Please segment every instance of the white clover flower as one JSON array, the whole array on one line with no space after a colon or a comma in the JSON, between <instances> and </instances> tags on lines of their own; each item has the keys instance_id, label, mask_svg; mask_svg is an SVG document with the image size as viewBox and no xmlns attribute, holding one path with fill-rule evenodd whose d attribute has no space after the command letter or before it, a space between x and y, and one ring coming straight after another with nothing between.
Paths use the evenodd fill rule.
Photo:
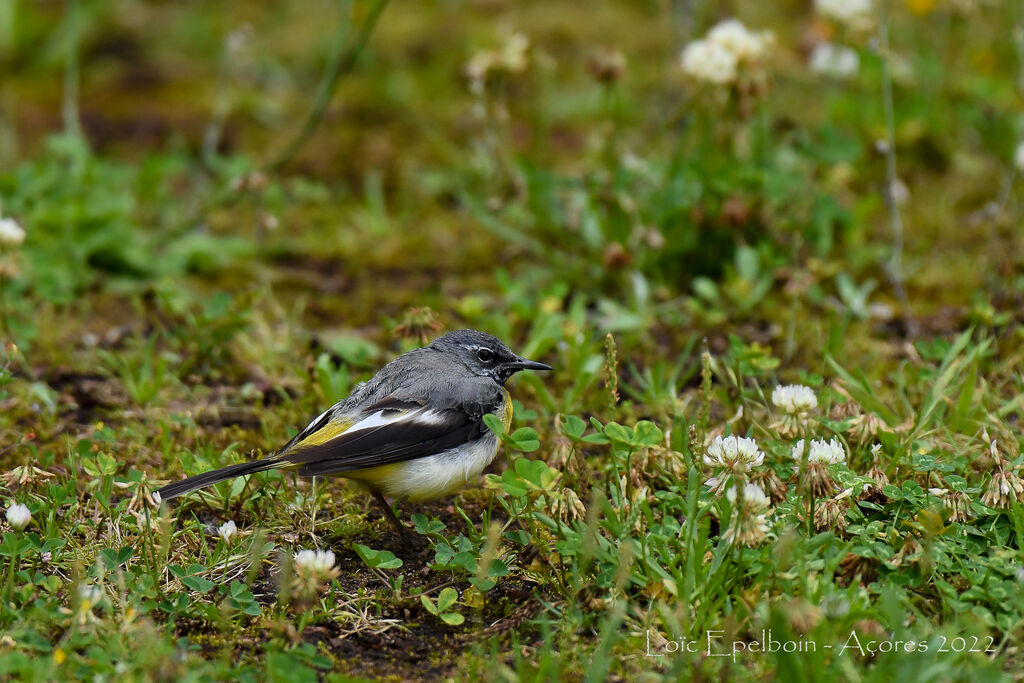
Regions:
<instances>
[{"instance_id":1,"label":"white clover flower","mask_svg":"<svg viewBox=\"0 0 1024 683\"><path fill-rule=\"evenodd\" d=\"M818 405L817 398L812 388L802 385L779 385L772 391L772 403L784 412L780 419L771 426L778 430L780 435L784 437L794 437L808 424L810 414Z\"/></svg>"},{"instance_id":2,"label":"white clover flower","mask_svg":"<svg viewBox=\"0 0 1024 683\"><path fill-rule=\"evenodd\" d=\"M23 228L12 218L4 218L0 217L0 246L15 247L20 246L25 240L26 234Z\"/></svg>"},{"instance_id":3,"label":"white clover flower","mask_svg":"<svg viewBox=\"0 0 1024 683\"><path fill-rule=\"evenodd\" d=\"M733 82L737 76L738 60L736 54L719 43L708 40L697 40L686 45L681 54L680 61L683 72L693 79L719 85L724 85Z\"/></svg>"},{"instance_id":4,"label":"white clover flower","mask_svg":"<svg viewBox=\"0 0 1024 683\"><path fill-rule=\"evenodd\" d=\"M820 14L836 22L855 30L862 30L870 28L873 24L873 0L815 0L815 7Z\"/></svg>"},{"instance_id":5,"label":"white clover flower","mask_svg":"<svg viewBox=\"0 0 1024 683\"><path fill-rule=\"evenodd\" d=\"M774 40L773 34L769 31L749 31L738 19L732 18L720 22L707 33L706 40L712 43L716 43L732 53L739 62L757 63L765 58Z\"/></svg>"},{"instance_id":6,"label":"white clover flower","mask_svg":"<svg viewBox=\"0 0 1024 683\"><path fill-rule=\"evenodd\" d=\"M836 464L845 461L846 453L842 444L833 438L827 442L822 439L815 439L810 442L808 457L808 463ZM798 462L802 461L806 442L802 439L795 444L791 454L794 460Z\"/></svg>"},{"instance_id":7,"label":"white clover flower","mask_svg":"<svg viewBox=\"0 0 1024 683\"><path fill-rule=\"evenodd\" d=\"M772 391L772 404L789 414L798 415L805 414L817 408L818 401L812 388L802 385L779 385Z\"/></svg>"},{"instance_id":8,"label":"white clover flower","mask_svg":"<svg viewBox=\"0 0 1024 683\"><path fill-rule=\"evenodd\" d=\"M846 457L845 449L835 438L827 442L819 439L812 440L808 448L802 438L794 446L791 453L799 468L804 459L805 449L809 449L806 468L800 472L802 484L808 487L815 498L830 496L836 491L837 487L827 467L828 465L843 462ZM850 493L843 493L835 500L839 500Z\"/></svg>"},{"instance_id":9,"label":"white clover flower","mask_svg":"<svg viewBox=\"0 0 1024 683\"><path fill-rule=\"evenodd\" d=\"M15 503L8 508L6 512L6 518L9 525L16 531L20 531L27 527L31 519L31 512L25 504Z\"/></svg>"},{"instance_id":10,"label":"white clover flower","mask_svg":"<svg viewBox=\"0 0 1024 683\"><path fill-rule=\"evenodd\" d=\"M736 464L741 464L746 472L763 463L764 453L759 450L757 442L752 438L733 436L723 437L717 435L707 450L704 460L705 464L712 466L725 466L730 467Z\"/></svg>"},{"instance_id":11,"label":"white clover flower","mask_svg":"<svg viewBox=\"0 0 1024 683\"><path fill-rule=\"evenodd\" d=\"M297 570L313 575L321 576L330 574L334 570L335 562L335 554L329 550L311 550L306 549L298 551L294 556L295 565Z\"/></svg>"},{"instance_id":12,"label":"white clover flower","mask_svg":"<svg viewBox=\"0 0 1024 683\"><path fill-rule=\"evenodd\" d=\"M809 57L809 67L812 72L837 79L846 79L856 74L859 69L859 56L855 49L848 47L825 42L817 44Z\"/></svg>"},{"instance_id":13,"label":"white clover flower","mask_svg":"<svg viewBox=\"0 0 1024 683\"><path fill-rule=\"evenodd\" d=\"M1014 164L1018 171L1024 171L1024 142L1020 142L1017 146L1014 153Z\"/></svg>"},{"instance_id":14,"label":"white clover flower","mask_svg":"<svg viewBox=\"0 0 1024 683\"><path fill-rule=\"evenodd\" d=\"M746 483L743 488L743 503L748 504L756 508L765 508L769 507L771 503L770 499L758 485L750 483ZM738 495L736 486L729 488L726 492L726 497L731 503L735 504Z\"/></svg>"},{"instance_id":15,"label":"white clover flower","mask_svg":"<svg viewBox=\"0 0 1024 683\"><path fill-rule=\"evenodd\" d=\"M755 440L750 438L733 436L724 437L716 436L703 457L704 463L715 470L714 475L704 483L711 487L716 495L721 494L730 476L740 472L745 473L762 464L764 459L764 453L760 451Z\"/></svg>"},{"instance_id":16,"label":"white clover flower","mask_svg":"<svg viewBox=\"0 0 1024 683\"><path fill-rule=\"evenodd\" d=\"M307 602L326 589L329 582L338 576L340 572L335 566L335 556L332 550L312 550L304 549L294 554L294 574L292 582L292 586L301 602Z\"/></svg>"},{"instance_id":17,"label":"white clover flower","mask_svg":"<svg viewBox=\"0 0 1024 683\"><path fill-rule=\"evenodd\" d=\"M237 532L237 526L233 520L228 520L218 527L218 535L223 539L225 543L229 543L231 539Z\"/></svg>"},{"instance_id":18,"label":"white clover flower","mask_svg":"<svg viewBox=\"0 0 1024 683\"><path fill-rule=\"evenodd\" d=\"M792 449L791 454L792 458L799 463L803 460L803 456L805 448L805 439L800 439L794 445Z\"/></svg>"},{"instance_id":19,"label":"white clover flower","mask_svg":"<svg viewBox=\"0 0 1024 683\"><path fill-rule=\"evenodd\" d=\"M727 542L731 543L735 542L747 546L755 546L761 543L766 536L769 529L766 519L770 505L770 500L760 487L754 484L748 483L743 486L742 499L737 502L738 496L736 486L732 487L726 492L726 496L735 506L728 526L722 534L723 539Z\"/></svg>"},{"instance_id":20,"label":"white clover flower","mask_svg":"<svg viewBox=\"0 0 1024 683\"><path fill-rule=\"evenodd\" d=\"M810 446L810 450L808 458L810 462L820 462L826 464L836 464L846 461L846 454L845 449L839 441L833 438L826 442L823 440L812 440Z\"/></svg>"}]
</instances>

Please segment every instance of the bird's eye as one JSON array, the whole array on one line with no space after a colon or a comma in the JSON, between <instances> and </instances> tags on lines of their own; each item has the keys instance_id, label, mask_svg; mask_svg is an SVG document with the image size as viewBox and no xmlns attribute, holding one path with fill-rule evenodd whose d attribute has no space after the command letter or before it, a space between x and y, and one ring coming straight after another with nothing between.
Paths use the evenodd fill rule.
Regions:
<instances>
[{"instance_id":1,"label":"bird's eye","mask_svg":"<svg viewBox=\"0 0 1024 683\"><path fill-rule=\"evenodd\" d=\"M477 352L478 359L482 362L490 362L493 358L493 353L490 349L486 348L480 348Z\"/></svg>"}]
</instances>

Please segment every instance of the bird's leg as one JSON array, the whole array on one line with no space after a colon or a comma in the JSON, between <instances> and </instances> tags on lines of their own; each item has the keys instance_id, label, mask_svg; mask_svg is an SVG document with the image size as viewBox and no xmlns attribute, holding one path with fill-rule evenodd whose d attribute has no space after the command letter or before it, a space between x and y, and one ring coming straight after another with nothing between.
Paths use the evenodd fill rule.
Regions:
<instances>
[{"instance_id":1,"label":"bird's leg","mask_svg":"<svg viewBox=\"0 0 1024 683\"><path fill-rule=\"evenodd\" d=\"M427 539L419 535L402 522L395 513L383 494L378 491L371 491L372 495L377 502L383 509L388 520L395 528L399 533L402 538L403 544L418 550L423 549L428 543Z\"/></svg>"},{"instance_id":2,"label":"bird's leg","mask_svg":"<svg viewBox=\"0 0 1024 683\"><path fill-rule=\"evenodd\" d=\"M401 522L395 513L392 507L381 492L374 490L372 492L373 497L383 510L387 519L396 530L404 536L410 533L409 528Z\"/></svg>"}]
</instances>

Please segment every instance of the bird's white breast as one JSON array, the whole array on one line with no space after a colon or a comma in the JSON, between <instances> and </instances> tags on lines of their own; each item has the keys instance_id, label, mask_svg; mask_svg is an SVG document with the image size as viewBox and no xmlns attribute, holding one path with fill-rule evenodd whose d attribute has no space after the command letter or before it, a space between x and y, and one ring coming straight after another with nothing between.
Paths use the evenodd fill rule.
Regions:
<instances>
[{"instance_id":1,"label":"bird's white breast","mask_svg":"<svg viewBox=\"0 0 1024 683\"><path fill-rule=\"evenodd\" d=\"M437 454L389 465L346 473L342 475L380 490L385 496L417 502L437 498L453 492L475 478L493 461L498 449L498 439L493 433L489 433L477 440Z\"/></svg>"}]
</instances>

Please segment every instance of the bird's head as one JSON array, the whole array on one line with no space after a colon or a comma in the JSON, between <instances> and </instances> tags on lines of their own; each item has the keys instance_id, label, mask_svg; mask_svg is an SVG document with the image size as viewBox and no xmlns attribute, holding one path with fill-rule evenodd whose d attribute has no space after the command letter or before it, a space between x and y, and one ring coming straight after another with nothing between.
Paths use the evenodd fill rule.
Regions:
<instances>
[{"instance_id":1,"label":"bird's head","mask_svg":"<svg viewBox=\"0 0 1024 683\"><path fill-rule=\"evenodd\" d=\"M491 335L471 329L464 329L451 332L435 340L430 344L431 348L456 357L474 374L490 377L500 384L504 384L512 375L521 370L552 370L548 365L520 357L509 349L502 341Z\"/></svg>"}]
</instances>

